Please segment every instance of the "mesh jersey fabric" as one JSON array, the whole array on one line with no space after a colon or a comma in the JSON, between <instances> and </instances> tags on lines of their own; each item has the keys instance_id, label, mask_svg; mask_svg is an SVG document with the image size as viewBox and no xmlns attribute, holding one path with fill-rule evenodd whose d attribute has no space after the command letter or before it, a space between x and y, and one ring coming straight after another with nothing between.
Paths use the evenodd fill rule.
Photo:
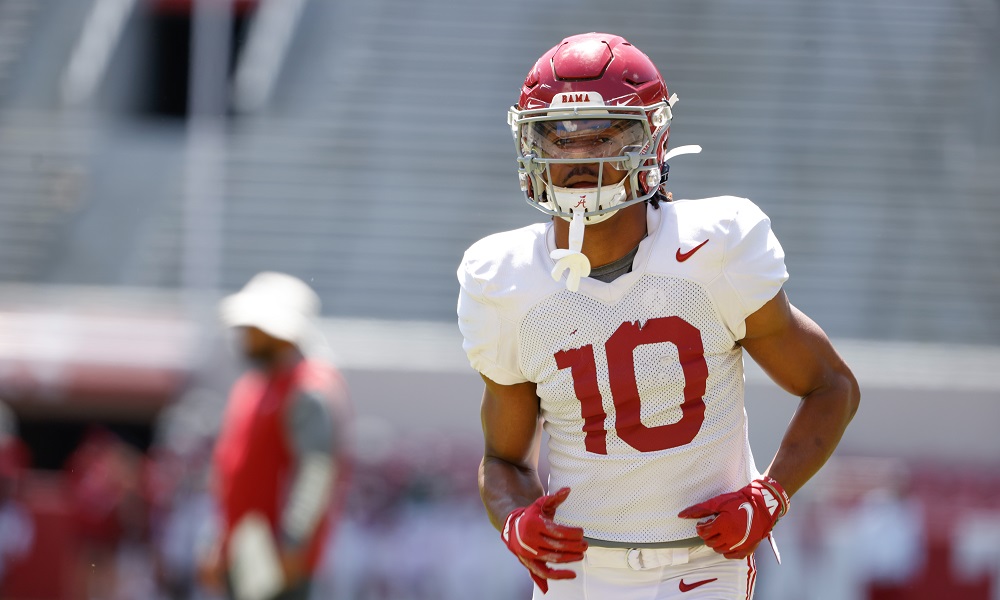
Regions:
<instances>
[{"instance_id":1,"label":"mesh jersey fabric","mask_svg":"<svg viewBox=\"0 0 1000 600\"><path fill-rule=\"evenodd\" d=\"M461 287L457 313L471 365L498 384L535 382L549 442L550 490L568 486L574 490L556 513L558 522L583 527L587 537L619 542L652 543L695 537L694 522L675 517L682 508L743 486L758 475L749 446L743 398L743 352L736 342L745 335L745 319L776 294L787 277L782 250L764 213L748 199L729 197L683 200L646 208L648 235L640 245L631 271L608 284L586 277L575 294L550 277L554 239L551 222L485 237L468 249L458 272Z\"/></svg>"}]
</instances>

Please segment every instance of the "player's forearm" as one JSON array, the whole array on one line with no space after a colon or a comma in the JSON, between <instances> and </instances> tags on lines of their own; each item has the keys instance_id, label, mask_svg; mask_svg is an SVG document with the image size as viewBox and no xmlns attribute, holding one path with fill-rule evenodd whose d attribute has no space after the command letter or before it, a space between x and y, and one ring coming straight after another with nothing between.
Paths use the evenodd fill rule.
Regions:
<instances>
[{"instance_id":1,"label":"player's forearm","mask_svg":"<svg viewBox=\"0 0 1000 600\"><path fill-rule=\"evenodd\" d=\"M527 506L545 493L536 469L516 465L498 458L485 456L479 468L479 486L481 497L490 519L495 528L501 530L507 517L514 509Z\"/></svg>"},{"instance_id":2,"label":"player's forearm","mask_svg":"<svg viewBox=\"0 0 1000 600\"><path fill-rule=\"evenodd\" d=\"M779 448L766 474L779 482L790 496L795 494L827 461L834 452L859 405L860 393L857 382L849 372L834 377L831 383L804 396L786 431Z\"/></svg>"},{"instance_id":3,"label":"player's forearm","mask_svg":"<svg viewBox=\"0 0 1000 600\"><path fill-rule=\"evenodd\" d=\"M328 454L313 452L300 460L292 478L285 506L282 513L279 530L283 546L296 550L308 544L316 534L316 530L328 510L332 489L332 483L336 474L336 466Z\"/></svg>"},{"instance_id":4,"label":"player's forearm","mask_svg":"<svg viewBox=\"0 0 1000 600\"><path fill-rule=\"evenodd\" d=\"M318 391L298 390L289 404L284 420L286 439L290 441L289 456L292 466L290 479L285 490L285 499L279 530L282 545L291 550L296 550L307 544L315 534L315 530L327 511L337 467L334 455L340 438L335 431L335 422L325 399Z\"/></svg>"}]
</instances>

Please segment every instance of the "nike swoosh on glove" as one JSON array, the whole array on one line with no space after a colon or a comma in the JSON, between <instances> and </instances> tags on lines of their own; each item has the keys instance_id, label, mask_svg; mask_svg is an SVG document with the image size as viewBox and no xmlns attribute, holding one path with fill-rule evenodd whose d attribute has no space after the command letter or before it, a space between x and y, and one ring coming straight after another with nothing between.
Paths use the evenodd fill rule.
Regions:
<instances>
[{"instance_id":1,"label":"nike swoosh on glove","mask_svg":"<svg viewBox=\"0 0 1000 600\"><path fill-rule=\"evenodd\" d=\"M533 580L544 594L548 589L547 579L575 579L574 571L551 569L546 563L568 563L582 560L587 544L583 539L583 528L564 526L553 521L556 509L566 498L570 492L570 488L563 488L554 494L541 497L527 507L515 509L507 517L501 536L508 548L529 571Z\"/></svg>"},{"instance_id":2,"label":"nike swoosh on glove","mask_svg":"<svg viewBox=\"0 0 1000 600\"><path fill-rule=\"evenodd\" d=\"M765 476L734 492L720 495L685 509L677 515L681 518L700 519L696 528L698 534L710 548L730 559L742 559L750 555L763 539L767 538L779 518L787 513L789 506L789 498L778 482Z\"/></svg>"}]
</instances>

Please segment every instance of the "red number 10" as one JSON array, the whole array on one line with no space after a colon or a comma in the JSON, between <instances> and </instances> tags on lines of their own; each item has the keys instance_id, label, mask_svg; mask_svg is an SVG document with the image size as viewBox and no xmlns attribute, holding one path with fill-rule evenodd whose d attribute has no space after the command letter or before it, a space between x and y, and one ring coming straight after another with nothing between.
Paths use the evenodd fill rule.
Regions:
<instances>
[{"instance_id":1,"label":"red number 10","mask_svg":"<svg viewBox=\"0 0 1000 600\"><path fill-rule=\"evenodd\" d=\"M605 344L612 398L615 409L615 429L620 439L641 452L650 452L674 448L690 443L698 433L704 420L705 405L703 400L708 374L700 332L688 322L677 316L650 319L642 328L636 321L621 324ZM677 348L685 382L683 390L682 417L675 423L651 427L641 423L641 402L638 390L633 352L641 345L672 342ZM571 369L575 392L581 403L581 415L584 421L585 445L587 451L598 454L607 454L606 431L603 426L606 417L598 385L593 346L588 344L579 348L557 352L554 356L559 369Z\"/></svg>"}]
</instances>

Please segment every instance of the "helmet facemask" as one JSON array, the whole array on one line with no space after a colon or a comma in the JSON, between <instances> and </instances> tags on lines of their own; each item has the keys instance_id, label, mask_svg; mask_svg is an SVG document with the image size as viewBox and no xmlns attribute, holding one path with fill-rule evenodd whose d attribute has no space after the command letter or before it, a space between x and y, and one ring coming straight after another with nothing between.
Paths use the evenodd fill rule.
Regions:
<instances>
[{"instance_id":1,"label":"helmet facemask","mask_svg":"<svg viewBox=\"0 0 1000 600\"><path fill-rule=\"evenodd\" d=\"M666 152L672 107L678 97L670 95L660 73L649 58L619 35L592 32L567 37L540 57L526 75L517 104L509 110L508 119L515 141L520 185L528 204L547 214L569 221L568 249L559 249L550 254L557 263L552 273L556 280L568 269L567 288L575 292L582 277L590 273L589 259L581 252L585 226L603 221L623 208L655 198L665 182L665 161L672 154L695 151L687 148ZM591 165L576 173L566 173L576 165Z\"/></svg>"},{"instance_id":2,"label":"helmet facemask","mask_svg":"<svg viewBox=\"0 0 1000 600\"><path fill-rule=\"evenodd\" d=\"M585 225L604 221L621 209L650 199L655 195L661 182L661 158L676 96L649 106L625 105L636 96L606 103L597 91L571 94L556 94L549 107L520 109L511 107L508 119L517 146L519 179L528 203L541 211L570 222L569 248L553 251L552 258L558 262L552 271L553 279L560 280L563 272L568 272L566 284L570 291L577 291L582 277L588 276L592 267L581 249Z\"/></svg>"},{"instance_id":3,"label":"helmet facemask","mask_svg":"<svg viewBox=\"0 0 1000 600\"><path fill-rule=\"evenodd\" d=\"M573 94L588 99L582 103L559 103L557 98L550 107L522 110L510 108L509 119L517 146L519 179L528 203L543 212L571 221L575 210L582 210L585 224L592 224L605 220L624 207L648 200L655 194L661 181L660 155L670 121L670 106L676 98L650 106L606 106L598 93Z\"/></svg>"}]
</instances>

